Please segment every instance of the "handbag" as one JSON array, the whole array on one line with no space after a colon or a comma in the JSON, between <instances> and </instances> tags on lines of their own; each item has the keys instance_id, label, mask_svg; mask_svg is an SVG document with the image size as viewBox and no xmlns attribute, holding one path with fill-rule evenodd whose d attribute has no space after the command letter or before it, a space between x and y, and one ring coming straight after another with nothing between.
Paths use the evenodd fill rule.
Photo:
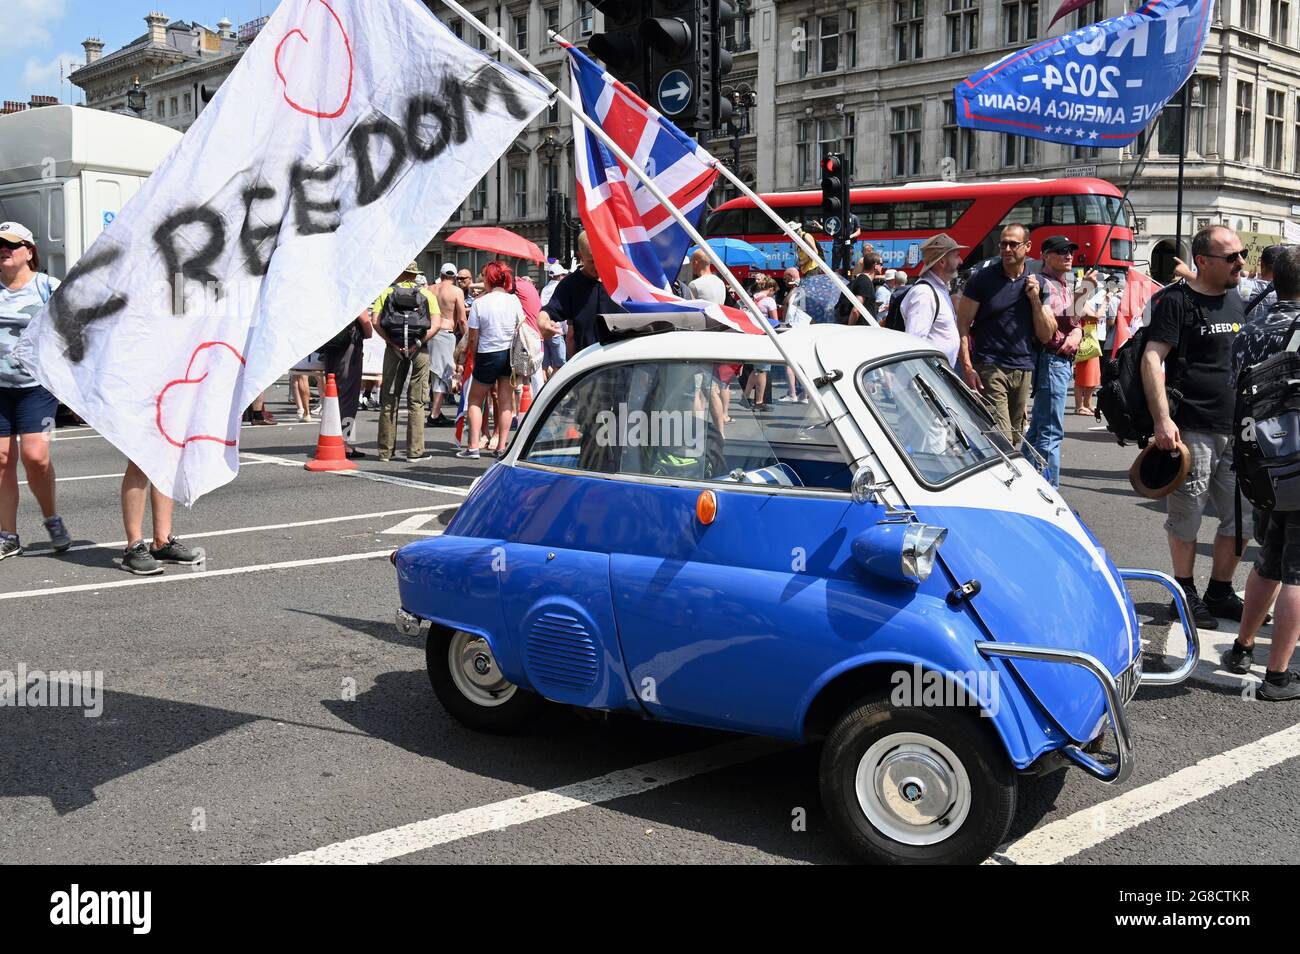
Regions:
<instances>
[{"instance_id":1,"label":"handbag","mask_svg":"<svg viewBox=\"0 0 1300 954\"><path fill-rule=\"evenodd\" d=\"M1091 322L1086 325L1084 334L1074 360L1077 365L1102 356L1102 351L1101 345L1096 335L1098 324L1095 322Z\"/></svg>"}]
</instances>

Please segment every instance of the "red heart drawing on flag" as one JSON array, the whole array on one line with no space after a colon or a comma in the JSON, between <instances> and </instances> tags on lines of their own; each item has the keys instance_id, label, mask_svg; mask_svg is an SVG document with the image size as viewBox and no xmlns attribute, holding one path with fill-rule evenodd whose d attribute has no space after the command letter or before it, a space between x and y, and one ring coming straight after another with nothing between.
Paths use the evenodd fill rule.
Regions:
<instances>
[{"instance_id":1,"label":"red heart drawing on flag","mask_svg":"<svg viewBox=\"0 0 1300 954\"><path fill-rule=\"evenodd\" d=\"M318 110L302 104L294 99L289 90L289 84L281 65L281 57L285 46L291 37L297 35L304 44L310 44L310 39L301 28L296 27L288 31L281 39L275 50L274 63L277 76L285 88L284 99L294 109L312 117L331 119L341 116L346 109L351 97L354 71L354 60L348 33L332 6L325 0L313 0L322 4L328 12L342 37L348 61L346 87L342 101L336 110L329 111Z\"/></svg>"},{"instance_id":2,"label":"red heart drawing on flag","mask_svg":"<svg viewBox=\"0 0 1300 954\"><path fill-rule=\"evenodd\" d=\"M161 435L172 445L182 449L189 443L195 441L210 441L230 447L236 446L237 440L205 434L184 436L183 440L178 440L168 433L163 421L164 400L173 388L200 384L207 378L209 373L206 369L199 377L191 377L194 365L200 354L211 348L226 348L239 360L241 365L247 362L236 348L226 342L214 341L200 344L192 354L183 378L172 381L165 385L156 398L156 426Z\"/></svg>"}]
</instances>

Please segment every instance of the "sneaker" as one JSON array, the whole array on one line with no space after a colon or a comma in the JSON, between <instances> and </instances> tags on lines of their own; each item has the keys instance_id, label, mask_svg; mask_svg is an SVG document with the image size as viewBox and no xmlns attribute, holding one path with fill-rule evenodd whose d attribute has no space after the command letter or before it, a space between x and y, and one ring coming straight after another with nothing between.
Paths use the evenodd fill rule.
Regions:
<instances>
[{"instance_id":1,"label":"sneaker","mask_svg":"<svg viewBox=\"0 0 1300 954\"><path fill-rule=\"evenodd\" d=\"M55 552L64 552L71 546L72 540L60 516L56 515L44 520L45 525Z\"/></svg>"},{"instance_id":2,"label":"sneaker","mask_svg":"<svg viewBox=\"0 0 1300 954\"><path fill-rule=\"evenodd\" d=\"M1216 617L1240 622L1242 618L1243 600L1235 592L1231 592L1226 596L1219 599L1205 598L1203 601L1210 612Z\"/></svg>"},{"instance_id":3,"label":"sneaker","mask_svg":"<svg viewBox=\"0 0 1300 954\"><path fill-rule=\"evenodd\" d=\"M1218 619L1197 593L1187 593L1188 605L1192 615L1194 624L1198 629L1215 630L1219 627ZM1170 621L1178 621L1179 617L1175 602L1171 601L1168 612Z\"/></svg>"},{"instance_id":4,"label":"sneaker","mask_svg":"<svg viewBox=\"0 0 1300 954\"><path fill-rule=\"evenodd\" d=\"M149 548L149 555L159 563L185 564L193 564L202 561L205 555L202 548L192 549L173 536L169 536L167 544L160 548Z\"/></svg>"},{"instance_id":5,"label":"sneaker","mask_svg":"<svg viewBox=\"0 0 1300 954\"><path fill-rule=\"evenodd\" d=\"M408 463L424 461L429 459L433 456L426 452L422 452L422 453L415 455L408 454L406 459Z\"/></svg>"},{"instance_id":6,"label":"sneaker","mask_svg":"<svg viewBox=\"0 0 1300 954\"><path fill-rule=\"evenodd\" d=\"M1253 661L1254 646L1244 647L1234 639L1232 646L1221 655L1221 663L1223 668L1229 672L1240 675L1244 675L1250 672Z\"/></svg>"},{"instance_id":7,"label":"sneaker","mask_svg":"<svg viewBox=\"0 0 1300 954\"><path fill-rule=\"evenodd\" d=\"M133 574L145 576L157 575L164 572L163 568L151 554L147 545L144 541L140 540L129 546L124 553L122 561L122 568Z\"/></svg>"},{"instance_id":8,"label":"sneaker","mask_svg":"<svg viewBox=\"0 0 1300 954\"><path fill-rule=\"evenodd\" d=\"M23 551L19 538L15 535L5 535L0 538L0 560L20 555Z\"/></svg>"},{"instance_id":9,"label":"sneaker","mask_svg":"<svg viewBox=\"0 0 1300 954\"><path fill-rule=\"evenodd\" d=\"M480 459L480 449L463 448L457 451L455 457L463 459Z\"/></svg>"},{"instance_id":10,"label":"sneaker","mask_svg":"<svg viewBox=\"0 0 1300 954\"><path fill-rule=\"evenodd\" d=\"M1257 690L1256 697L1268 701L1287 701L1300 699L1300 674L1294 670L1290 670L1283 674L1282 679L1278 682L1271 681L1271 673L1266 677Z\"/></svg>"},{"instance_id":11,"label":"sneaker","mask_svg":"<svg viewBox=\"0 0 1300 954\"><path fill-rule=\"evenodd\" d=\"M777 403L797 403L797 398L793 396L788 395L777 399Z\"/></svg>"}]
</instances>

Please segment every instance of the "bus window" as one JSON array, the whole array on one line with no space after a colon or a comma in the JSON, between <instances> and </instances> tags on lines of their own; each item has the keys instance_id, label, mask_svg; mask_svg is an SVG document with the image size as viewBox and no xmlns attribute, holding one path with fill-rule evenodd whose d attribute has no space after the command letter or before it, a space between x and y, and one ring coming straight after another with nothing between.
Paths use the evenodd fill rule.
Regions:
<instances>
[{"instance_id":1,"label":"bus window","mask_svg":"<svg viewBox=\"0 0 1300 954\"><path fill-rule=\"evenodd\" d=\"M1051 209L1051 224L1056 225L1075 225L1079 223L1073 196L1066 195L1053 197Z\"/></svg>"},{"instance_id":2,"label":"bus window","mask_svg":"<svg viewBox=\"0 0 1300 954\"><path fill-rule=\"evenodd\" d=\"M709 219L705 233L709 236L736 236L747 234L746 208L734 208L713 212Z\"/></svg>"},{"instance_id":3,"label":"bus window","mask_svg":"<svg viewBox=\"0 0 1300 954\"><path fill-rule=\"evenodd\" d=\"M867 232L886 231L890 229L890 211L888 206L881 204L854 206L853 213L859 218L859 225L862 230Z\"/></svg>"},{"instance_id":4,"label":"bus window","mask_svg":"<svg viewBox=\"0 0 1300 954\"><path fill-rule=\"evenodd\" d=\"M968 253L963 264L963 268L969 268L986 259L995 258L1000 255L999 243L1001 232L1007 225L1020 224L1032 231L1046 222L1050 198L1040 196L1023 199L1012 207L995 228L988 233L983 240Z\"/></svg>"}]
</instances>

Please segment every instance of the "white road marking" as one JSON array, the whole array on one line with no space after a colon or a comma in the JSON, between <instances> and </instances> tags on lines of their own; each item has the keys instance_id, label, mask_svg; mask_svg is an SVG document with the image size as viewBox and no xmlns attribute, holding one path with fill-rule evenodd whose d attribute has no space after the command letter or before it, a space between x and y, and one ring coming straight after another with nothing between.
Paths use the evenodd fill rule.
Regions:
<instances>
[{"instance_id":1,"label":"white road marking","mask_svg":"<svg viewBox=\"0 0 1300 954\"><path fill-rule=\"evenodd\" d=\"M62 436L66 431L73 430L68 428L60 428L53 433L52 444L56 445L62 442L95 439L106 440L103 434L95 433L66 437ZM278 423L274 425L258 425L259 430L268 427L297 427L312 424L319 426L319 421L305 422L294 422ZM74 430L89 430L89 427L81 427ZM252 428L252 425L245 425Z\"/></svg>"},{"instance_id":2,"label":"white road marking","mask_svg":"<svg viewBox=\"0 0 1300 954\"><path fill-rule=\"evenodd\" d=\"M547 791L541 791L440 816L340 842L275 860L267 864L354 864L377 863L488 832L493 832L612 800L640 794L704 773L715 771L782 750L788 746L767 739L749 738L684 755L655 761Z\"/></svg>"},{"instance_id":3,"label":"white road marking","mask_svg":"<svg viewBox=\"0 0 1300 954\"><path fill-rule=\"evenodd\" d=\"M464 497L469 493L467 488L453 487L415 479L361 470L351 471L328 471L323 473L335 476L350 477ZM250 452L243 452L244 456L254 460L302 469L305 461L296 460Z\"/></svg>"},{"instance_id":4,"label":"white road marking","mask_svg":"<svg viewBox=\"0 0 1300 954\"><path fill-rule=\"evenodd\" d=\"M124 474L120 470L112 473L93 475L86 475L67 477L56 477L55 482L58 483L64 482L114 478L120 480ZM241 466L251 466L257 464L270 463L270 461L260 460L250 460L246 461L241 461ZM19 482L20 486L25 486L29 483L24 480Z\"/></svg>"},{"instance_id":5,"label":"white road marking","mask_svg":"<svg viewBox=\"0 0 1300 954\"><path fill-rule=\"evenodd\" d=\"M301 560L191 572L186 572L180 567L181 572L152 576L76 585L62 586L6 593L0 593L0 601L34 597L97 591L149 584L159 584L182 581L194 581L227 576L332 564L386 557L392 553L391 549Z\"/></svg>"},{"instance_id":6,"label":"white road marking","mask_svg":"<svg viewBox=\"0 0 1300 954\"><path fill-rule=\"evenodd\" d=\"M1170 775L1036 829L1017 841L1006 846L984 864L1054 864L1062 862L1146 822L1153 820L1254 776L1300 755L1300 724L1203 760Z\"/></svg>"},{"instance_id":7,"label":"white road marking","mask_svg":"<svg viewBox=\"0 0 1300 954\"><path fill-rule=\"evenodd\" d=\"M435 512L426 514L419 514L409 517L398 524L381 532L385 534L438 536L442 534L442 530L430 530L424 529L425 525L436 516ZM453 505L448 505L438 508L444 510Z\"/></svg>"},{"instance_id":8,"label":"white road marking","mask_svg":"<svg viewBox=\"0 0 1300 954\"><path fill-rule=\"evenodd\" d=\"M445 504L325 518L286 523L190 533L185 533L185 539L198 539L284 529L289 529L366 519L376 519L405 514L427 514L425 521L443 510L461 506L458 504ZM70 547L65 553L95 549L112 549L125 548L128 542L123 540L104 543L90 543ZM53 551L50 543L24 547L27 553Z\"/></svg>"}]
</instances>

